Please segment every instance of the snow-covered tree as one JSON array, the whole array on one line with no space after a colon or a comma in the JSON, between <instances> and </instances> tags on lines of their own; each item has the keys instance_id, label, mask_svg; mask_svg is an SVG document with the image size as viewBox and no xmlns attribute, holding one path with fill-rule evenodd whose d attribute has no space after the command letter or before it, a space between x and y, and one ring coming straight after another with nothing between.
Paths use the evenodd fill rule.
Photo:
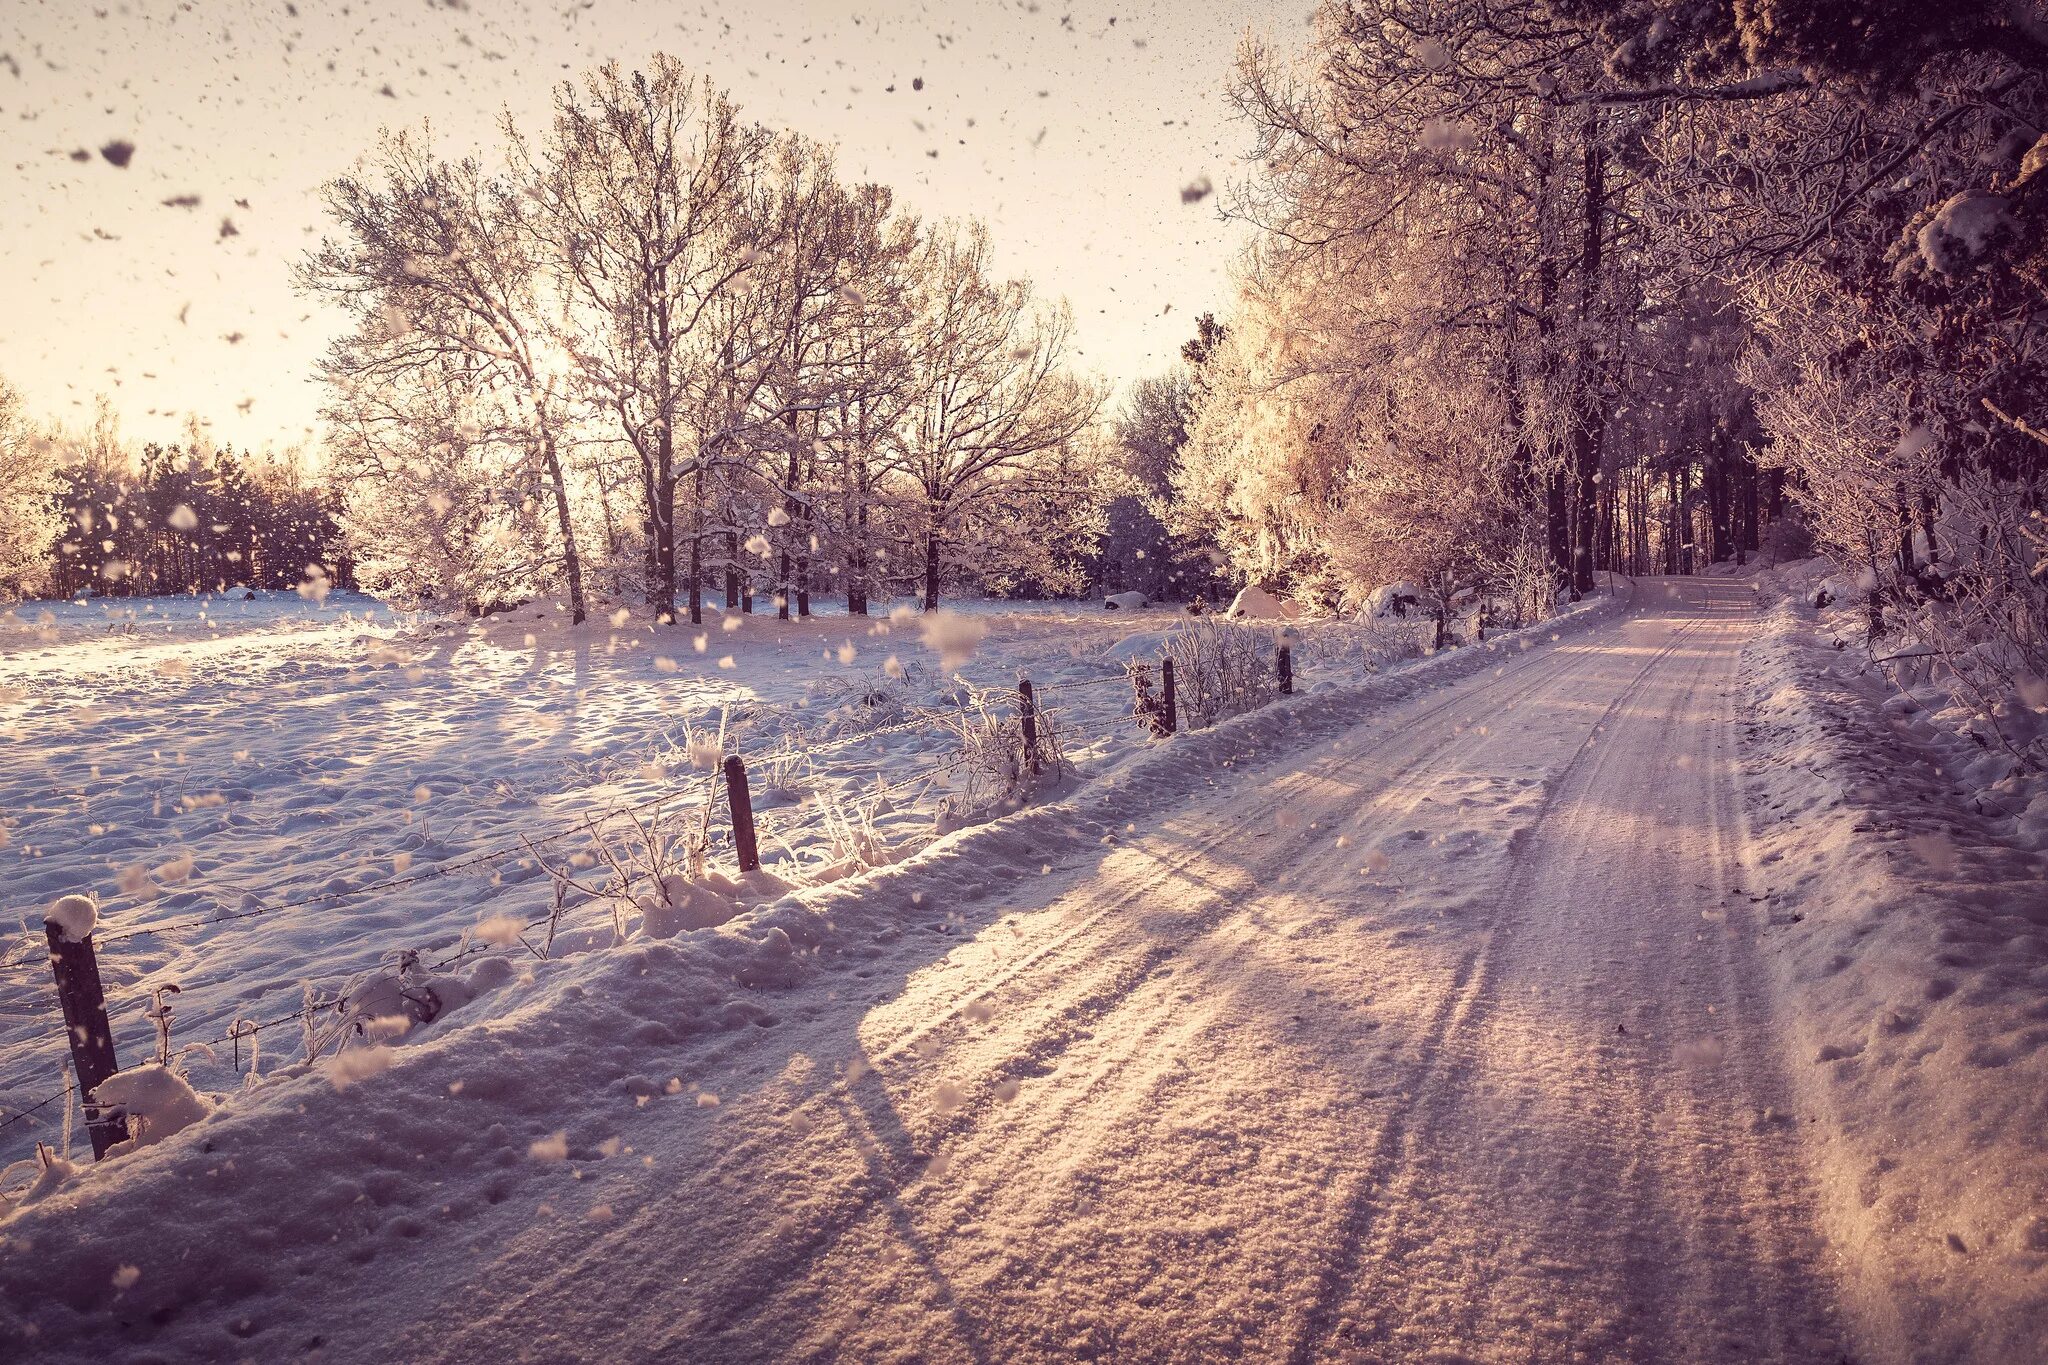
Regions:
<instances>
[{"instance_id":1,"label":"snow-covered tree","mask_svg":"<svg viewBox=\"0 0 2048 1365\"><path fill-rule=\"evenodd\" d=\"M638 461L647 535L650 607L663 619L675 616L678 584L678 488L696 498L706 487L697 475L727 444L724 430L686 429L695 380L699 411L705 410L706 360L720 357L723 341L699 330L773 249L753 192L773 140L766 128L745 122L728 96L666 55L656 55L648 70L626 73L613 63L557 89L552 126L538 147L515 137L514 155L535 206L530 220L548 238L568 309L566 333L579 377ZM686 519L694 534L704 518L694 503Z\"/></svg>"},{"instance_id":2,"label":"snow-covered tree","mask_svg":"<svg viewBox=\"0 0 2048 1365\"><path fill-rule=\"evenodd\" d=\"M987 231L980 223L941 223L927 233L917 258L916 340L910 354L911 396L895 464L903 479L922 569L922 596L926 610L936 609L945 565L975 555L978 545L964 530L980 504L994 499L1014 503L1013 494L1061 486L1066 473L1052 457L1093 424L1104 400L1101 391L1065 368L1073 329L1070 311L1035 301L1028 281L998 278L990 264Z\"/></svg>"},{"instance_id":3,"label":"snow-covered tree","mask_svg":"<svg viewBox=\"0 0 2048 1365\"><path fill-rule=\"evenodd\" d=\"M547 576L545 503L506 477L506 465L519 458L517 441L506 441L496 413L455 375L423 370L347 393L336 405L326 454L342 495L341 534L363 588L408 604L436 604L477 614L530 597Z\"/></svg>"},{"instance_id":4,"label":"snow-covered tree","mask_svg":"<svg viewBox=\"0 0 2048 1365\"><path fill-rule=\"evenodd\" d=\"M50 577L50 551L65 528L56 498L59 486L53 444L29 423L19 391L0 378L0 601L36 592Z\"/></svg>"},{"instance_id":5,"label":"snow-covered tree","mask_svg":"<svg viewBox=\"0 0 2048 1365\"><path fill-rule=\"evenodd\" d=\"M325 368L336 379L386 380L454 363L466 368L469 384L498 389L513 438L521 444L532 471L511 471L518 481L543 481L550 496L572 620L586 617L582 566L563 448L572 416L567 357L555 342L554 309L546 289L547 242L527 225L530 207L513 185L487 175L476 160L435 160L420 135L385 135L364 173L335 179L323 191L329 215L341 231L310 257L299 273L306 287L338 300L359 326L330 352Z\"/></svg>"}]
</instances>

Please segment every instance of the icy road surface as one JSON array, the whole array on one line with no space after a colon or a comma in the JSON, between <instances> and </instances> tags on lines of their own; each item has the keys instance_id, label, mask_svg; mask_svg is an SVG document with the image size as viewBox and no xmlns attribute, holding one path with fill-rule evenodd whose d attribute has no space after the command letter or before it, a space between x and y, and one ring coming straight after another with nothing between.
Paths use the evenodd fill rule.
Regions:
<instances>
[{"instance_id":1,"label":"icy road surface","mask_svg":"<svg viewBox=\"0 0 2048 1365\"><path fill-rule=\"evenodd\" d=\"M1645 583L1645 613L1388 713L1319 750L1251 770L1164 821L1016 888L1000 919L891 989L845 998L741 1051L714 1107L626 1134L666 1175L610 1221L514 1233L393 1328L377 1349L412 1359L566 1358L604 1341L664 1359L1360 1358L1841 1360L1843 1349L1772 1039L1752 916L1744 914L1731 694L1753 604L1746 582Z\"/></svg>"}]
</instances>

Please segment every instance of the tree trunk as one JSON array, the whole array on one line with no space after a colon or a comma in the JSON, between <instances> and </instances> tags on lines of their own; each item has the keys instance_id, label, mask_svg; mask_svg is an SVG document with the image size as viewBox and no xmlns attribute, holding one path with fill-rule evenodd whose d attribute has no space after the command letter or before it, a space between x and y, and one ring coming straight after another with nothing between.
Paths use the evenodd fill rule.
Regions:
<instances>
[{"instance_id":1,"label":"tree trunk","mask_svg":"<svg viewBox=\"0 0 2048 1365\"><path fill-rule=\"evenodd\" d=\"M783 505L787 528L783 533L784 545L778 557L777 606L778 619L790 620L793 594L793 558L788 546L788 538L797 534L797 501L795 490L800 474L799 455L794 448L797 426L797 415L792 411L787 418L793 444L787 461Z\"/></svg>"},{"instance_id":2,"label":"tree trunk","mask_svg":"<svg viewBox=\"0 0 2048 1365\"><path fill-rule=\"evenodd\" d=\"M814 518L808 496L795 497L797 508L792 514L792 528L796 535L796 583L797 615L799 619L808 619L811 614L810 606L811 546ZM802 461L800 455L793 463L796 473L791 486L793 495L799 487L797 480L802 477ZM817 435L817 423L814 415L813 424L813 441Z\"/></svg>"},{"instance_id":3,"label":"tree trunk","mask_svg":"<svg viewBox=\"0 0 2048 1365\"><path fill-rule=\"evenodd\" d=\"M654 484L655 499L652 514L655 541L654 552L656 572L651 605L657 621L674 622L676 601L675 490L673 438L669 425L665 422L659 438Z\"/></svg>"},{"instance_id":4,"label":"tree trunk","mask_svg":"<svg viewBox=\"0 0 2048 1365\"><path fill-rule=\"evenodd\" d=\"M550 479L556 507L559 531L562 536L573 624L582 624L586 618L586 607L581 563L572 525L568 492L554 437L543 416L543 452L546 469Z\"/></svg>"},{"instance_id":5,"label":"tree trunk","mask_svg":"<svg viewBox=\"0 0 2048 1365\"><path fill-rule=\"evenodd\" d=\"M1760 475L1751 452L1745 447L1740 463L1742 482L1740 491L1741 521L1738 562L1746 562L1747 555L1756 553L1760 549L1759 530L1759 489Z\"/></svg>"},{"instance_id":6,"label":"tree trunk","mask_svg":"<svg viewBox=\"0 0 2048 1365\"><path fill-rule=\"evenodd\" d=\"M694 508L689 560L689 578L688 593L690 620L693 625L701 625L703 617L702 556L703 532L703 471L701 461L693 477Z\"/></svg>"},{"instance_id":7,"label":"tree trunk","mask_svg":"<svg viewBox=\"0 0 2048 1365\"><path fill-rule=\"evenodd\" d=\"M853 616L867 616L869 607L868 553L867 537L868 511L864 477L857 476L854 482L855 505L846 510L848 531L843 567L846 574L846 590L848 613Z\"/></svg>"},{"instance_id":8,"label":"tree trunk","mask_svg":"<svg viewBox=\"0 0 2048 1365\"><path fill-rule=\"evenodd\" d=\"M927 529L925 538L923 610L928 611L936 610L939 602L940 554L940 536L936 525Z\"/></svg>"},{"instance_id":9,"label":"tree trunk","mask_svg":"<svg viewBox=\"0 0 2048 1365\"><path fill-rule=\"evenodd\" d=\"M1592 323L1599 301L1599 283L1602 269L1606 198L1605 153L1598 106L1587 106L1583 127L1583 211L1579 275L1580 338L1576 358L1573 448L1576 495L1573 511L1576 531L1571 580L1574 596L1593 590L1593 535L1594 499L1604 433L1605 411L1595 384L1597 358L1591 344Z\"/></svg>"},{"instance_id":10,"label":"tree trunk","mask_svg":"<svg viewBox=\"0 0 2048 1365\"><path fill-rule=\"evenodd\" d=\"M1569 584L1571 576L1566 477L1563 471L1554 470L1545 479L1545 517L1547 545L1554 578L1560 584Z\"/></svg>"},{"instance_id":11,"label":"tree trunk","mask_svg":"<svg viewBox=\"0 0 2048 1365\"><path fill-rule=\"evenodd\" d=\"M1680 469L1675 464L1667 473L1667 529L1664 559L1664 573L1675 576L1679 571L1680 526L1682 515L1683 494L1680 479Z\"/></svg>"}]
</instances>

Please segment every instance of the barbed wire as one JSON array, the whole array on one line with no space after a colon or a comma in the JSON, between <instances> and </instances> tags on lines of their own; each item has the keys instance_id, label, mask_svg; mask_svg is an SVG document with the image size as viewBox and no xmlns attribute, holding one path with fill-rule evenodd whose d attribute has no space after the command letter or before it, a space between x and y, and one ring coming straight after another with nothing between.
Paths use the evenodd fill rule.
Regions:
<instances>
[{"instance_id":1,"label":"barbed wire","mask_svg":"<svg viewBox=\"0 0 2048 1365\"><path fill-rule=\"evenodd\" d=\"M675 801L681 790L675 788L631 805L591 813L566 828L544 835L483 849L424 870L338 891L325 891L239 910L121 928L98 937L101 944L117 943L146 934L168 933L376 896L488 866L584 834ZM946 729L946 718L925 713L888 726L779 750L755 761L760 767L824 754L912 730L932 730L957 741L958 735ZM338 994L247 1025L234 1009L208 1011L201 1026L233 1019L222 1032L185 1046L213 1047L307 1018L345 1002L345 995ZM854 801L871 815L879 803L914 789L923 789L972 763L974 754L964 753L857 794ZM535 951L525 940L526 934L568 914L567 908L531 919L521 925L515 944L470 941L466 931L459 947L430 964L428 970L441 971L457 963L495 951ZM1036 691L1036 696L1127 681L1127 675L1120 673L1050 685ZM708 789L702 802L685 808L709 819L724 791L716 766L707 776ZM42 966L31 949L15 961L0 964L0 971L32 971ZM62 1093L48 1097L0 1123L2 1130L64 1097ZM580 912L604 897L597 889L581 887L587 898L573 908ZM1090 732L1063 721L1068 732L1083 738L1107 737L1107 731ZM68 1031L61 1028L23 1043L68 1039ZM1000 688L992 694L1013 702L1022 701L1019 692ZM1040 714L1052 722L1068 708L1044 707ZM6 1085L19 1085L31 1078L24 1076Z\"/></svg>"},{"instance_id":2,"label":"barbed wire","mask_svg":"<svg viewBox=\"0 0 2048 1365\"><path fill-rule=\"evenodd\" d=\"M1042 697L1066 691L1117 683L1129 685L1129 673L1121 671L1091 678L1058 682L1034 688L1034 697Z\"/></svg>"},{"instance_id":3,"label":"barbed wire","mask_svg":"<svg viewBox=\"0 0 2048 1365\"><path fill-rule=\"evenodd\" d=\"M550 846L578 834L591 832L612 821L649 810L676 799L672 791L636 804L593 813L569 828L536 838L525 839L518 845L504 845L480 851L415 874L405 875L340 891L325 892L241 910L160 923L130 926L98 937L99 944L119 942L137 936L236 921L308 906L352 900L430 881L528 852L531 847Z\"/></svg>"},{"instance_id":4,"label":"barbed wire","mask_svg":"<svg viewBox=\"0 0 2048 1365\"><path fill-rule=\"evenodd\" d=\"M71 1091L67 1088L28 1106L17 1109L15 1113L4 1119L0 1119L0 1131L4 1131L18 1123L25 1121L32 1115L51 1104L69 1098Z\"/></svg>"}]
</instances>

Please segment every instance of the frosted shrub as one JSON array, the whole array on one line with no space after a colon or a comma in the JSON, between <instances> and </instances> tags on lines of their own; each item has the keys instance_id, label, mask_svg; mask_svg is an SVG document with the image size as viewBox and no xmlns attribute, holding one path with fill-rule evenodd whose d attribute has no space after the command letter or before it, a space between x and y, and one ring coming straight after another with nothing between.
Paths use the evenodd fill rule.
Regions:
<instances>
[{"instance_id":1,"label":"frosted shrub","mask_svg":"<svg viewBox=\"0 0 2048 1365\"><path fill-rule=\"evenodd\" d=\"M1521 628L1547 619L1556 610L1558 585L1557 574L1543 543L1525 535L1503 550L1482 560L1485 589L1493 607L1508 628Z\"/></svg>"},{"instance_id":2,"label":"frosted shrub","mask_svg":"<svg viewBox=\"0 0 2048 1365\"><path fill-rule=\"evenodd\" d=\"M1362 620L1320 622L1297 628L1293 649L1298 687L1315 678L1356 679L1423 655L1423 636L1433 628L1427 620Z\"/></svg>"},{"instance_id":3,"label":"frosted shrub","mask_svg":"<svg viewBox=\"0 0 2048 1365\"><path fill-rule=\"evenodd\" d=\"M1167 653L1174 663L1179 724L1184 728L1204 728L1219 720L1262 706L1278 695L1274 660L1279 634L1272 626L1251 625L1210 618L1199 618L1168 636Z\"/></svg>"},{"instance_id":4,"label":"frosted shrub","mask_svg":"<svg viewBox=\"0 0 2048 1365\"><path fill-rule=\"evenodd\" d=\"M1059 777L1064 761L1056 713L1041 710L1037 723L1037 774L1032 772L1013 695L1006 690L967 689L958 710L934 718L935 722L954 733L959 746L964 788L949 800L942 821L968 818L988 811L1013 808L1029 798L1039 776Z\"/></svg>"},{"instance_id":5,"label":"frosted shrub","mask_svg":"<svg viewBox=\"0 0 2048 1365\"><path fill-rule=\"evenodd\" d=\"M1977 474L1959 479L1951 490L1950 514L1941 526L1940 557L1924 567L1922 581L1891 588L1880 634L1896 632L1901 641L1880 662L1902 688L1934 681L1976 718L1970 732L1984 748L2002 751L2036 772L2048 767L2048 731L2038 709L2048 704L2048 519L2026 507L2035 495Z\"/></svg>"}]
</instances>

